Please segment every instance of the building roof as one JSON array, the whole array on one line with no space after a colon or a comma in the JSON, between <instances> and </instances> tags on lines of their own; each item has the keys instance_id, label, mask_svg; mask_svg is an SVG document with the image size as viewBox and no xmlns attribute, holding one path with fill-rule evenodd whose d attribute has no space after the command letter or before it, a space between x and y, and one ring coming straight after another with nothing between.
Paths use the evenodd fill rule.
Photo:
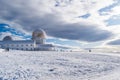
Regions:
<instances>
[{"instance_id":1,"label":"building roof","mask_svg":"<svg viewBox=\"0 0 120 80\"><path fill-rule=\"evenodd\" d=\"M16 44L20 43L18 44L27 44L34 43L34 41L32 40L15 40L13 41L0 41L0 44L7 44L5 43L9 44L13 44L12 43Z\"/></svg>"}]
</instances>

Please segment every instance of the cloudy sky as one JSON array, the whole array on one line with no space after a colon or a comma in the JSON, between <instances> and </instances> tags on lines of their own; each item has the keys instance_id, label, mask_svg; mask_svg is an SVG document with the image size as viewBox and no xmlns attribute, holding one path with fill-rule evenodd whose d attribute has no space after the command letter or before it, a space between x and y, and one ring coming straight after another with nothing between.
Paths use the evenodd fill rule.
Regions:
<instances>
[{"instance_id":1,"label":"cloudy sky","mask_svg":"<svg viewBox=\"0 0 120 80\"><path fill-rule=\"evenodd\" d=\"M120 44L120 0L28 0L30 1L22 0L0 0L0 39L7 35L10 35L14 37L14 39L29 39L31 38L31 34L33 30L40 28L44 29L46 32L48 37L46 41L48 42L46 43L53 43L51 44L61 45L73 47L78 47L87 48L91 47L110 46L119 46Z\"/></svg>"}]
</instances>

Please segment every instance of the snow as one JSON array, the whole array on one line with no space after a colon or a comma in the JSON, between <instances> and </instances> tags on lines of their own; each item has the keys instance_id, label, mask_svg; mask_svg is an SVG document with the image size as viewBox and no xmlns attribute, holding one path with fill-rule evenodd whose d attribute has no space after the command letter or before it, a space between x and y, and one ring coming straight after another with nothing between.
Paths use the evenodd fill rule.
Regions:
<instances>
[{"instance_id":1,"label":"snow","mask_svg":"<svg viewBox=\"0 0 120 80\"><path fill-rule=\"evenodd\" d=\"M0 52L6 51L4 49L0 49Z\"/></svg>"},{"instance_id":2,"label":"snow","mask_svg":"<svg viewBox=\"0 0 120 80\"><path fill-rule=\"evenodd\" d=\"M4 51L0 52L0 80L120 80L120 58L119 54L109 53L97 53L71 52L65 52L41 51L19 51L11 51L7 52Z\"/></svg>"}]
</instances>

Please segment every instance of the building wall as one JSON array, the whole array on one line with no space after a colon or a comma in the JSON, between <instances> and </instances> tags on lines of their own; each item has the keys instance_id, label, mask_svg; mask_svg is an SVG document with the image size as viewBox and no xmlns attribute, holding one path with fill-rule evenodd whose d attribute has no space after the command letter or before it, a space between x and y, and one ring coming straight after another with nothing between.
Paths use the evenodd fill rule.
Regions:
<instances>
[{"instance_id":1,"label":"building wall","mask_svg":"<svg viewBox=\"0 0 120 80\"><path fill-rule=\"evenodd\" d=\"M34 44L34 42L29 42L27 43L23 42L23 43L18 41L17 43L13 41L11 42L5 42L1 43L0 42L1 48L5 49L18 50L32 51L36 50L37 51L48 51L53 50L53 47L51 45L45 44Z\"/></svg>"},{"instance_id":2,"label":"building wall","mask_svg":"<svg viewBox=\"0 0 120 80\"><path fill-rule=\"evenodd\" d=\"M34 46L31 42L31 44L26 44L28 43L24 44L20 43L21 44L8 43L10 44L2 44L1 47L5 49L9 48L8 49L23 50L34 50Z\"/></svg>"}]
</instances>

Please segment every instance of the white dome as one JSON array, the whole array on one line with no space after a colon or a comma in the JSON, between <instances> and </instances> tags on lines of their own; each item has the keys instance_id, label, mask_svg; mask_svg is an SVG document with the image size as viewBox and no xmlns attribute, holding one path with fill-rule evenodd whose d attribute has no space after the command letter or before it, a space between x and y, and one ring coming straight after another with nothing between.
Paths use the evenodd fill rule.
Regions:
<instances>
[{"instance_id":1,"label":"white dome","mask_svg":"<svg viewBox=\"0 0 120 80\"><path fill-rule=\"evenodd\" d=\"M5 36L3 39L3 41L12 41L13 40L11 36Z\"/></svg>"},{"instance_id":2,"label":"white dome","mask_svg":"<svg viewBox=\"0 0 120 80\"><path fill-rule=\"evenodd\" d=\"M46 38L46 34L44 30L42 29L35 29L37 30L33 31L32 35L32 39L40 38L44 38L42 39Z\"/></svg>"}]
</instances>

